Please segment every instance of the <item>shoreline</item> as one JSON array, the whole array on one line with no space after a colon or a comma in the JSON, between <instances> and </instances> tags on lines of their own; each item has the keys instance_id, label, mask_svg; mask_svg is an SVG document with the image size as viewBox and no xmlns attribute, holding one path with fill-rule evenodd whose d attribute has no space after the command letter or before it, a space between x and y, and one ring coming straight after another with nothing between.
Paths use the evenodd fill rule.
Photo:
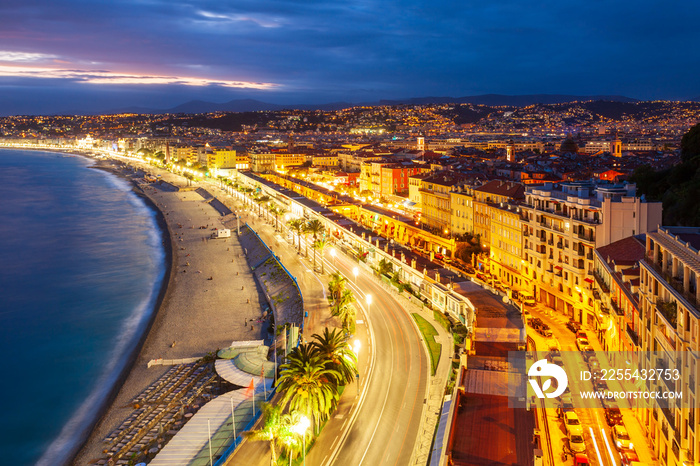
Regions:
<instances>
[{"instance_id":1,"label":"shoreline","mask_svg":"<svg viewBox=\"0 0 700 466\"><path fill-rule=\"evenodd\" d=\"M236 243L208 242L200 230L188 229L184 231L174 226L183 227L173 218L186 212L186 205L174 210L170 209L171 201L177 206L173 197L168 197L168 208L159 202L158 196L176 196L177 192L173 193L160 192L156 187L153 194L142 189L130 175L131 168L139 167L117 159L97 159L77 152L76 155L91 159L95 164L89 168L102 169L133 184L132 191L156 214L156 222L160 231L165 255L165 269L161 285L152 313L137 342L128 354L124 367L95 417L84 439L71 455L68 464L89 464L102 455L104 437L124 420L132 408L130 401L149 384L165 373L167 366L147 368L146 362L157 357L200 357L211 351L230 345L231 341L239 339L254 339L252 327L244 328L243 322L250 316L259 317L262 311L259 299L241 299L242 303L249 302L249 307L238 312L233 321L226 309L232 300L230 291L226 297L220 297L215 305L207 309L207 315L190 316L188 310L197 300L189 295L195 293L196 281L206 279L200 275L175 273L189 270L177 270L184 262L184 246L177 250L172 242L183 241L184 235L198 235L196 243L187 245L188 254L212 254L210 250L222 247L223 251L240 246ZM220 258L219 263L208 264L218 273L222 268L230 268L237 261ZM214 329L205 329L198 333L196 327L202 327L202 320L209 322L223 322ZM214 216L217 222L221 217L213 212L205 212L196 214ZM243 292L243 287L232 294L249 296L251 291ZM249 270L241 270L241 280L245 280L246 272L250 274ZM257 288L250 275L250 278L253 291ZM198 210L200 204L189 202Z\"/></svg>"}]
</instances>

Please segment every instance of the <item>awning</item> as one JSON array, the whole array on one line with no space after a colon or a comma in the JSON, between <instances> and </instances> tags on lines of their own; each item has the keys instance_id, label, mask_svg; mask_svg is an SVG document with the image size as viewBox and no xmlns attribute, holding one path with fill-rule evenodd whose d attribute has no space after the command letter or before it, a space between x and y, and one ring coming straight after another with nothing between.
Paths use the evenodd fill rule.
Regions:
<instances>
[{"instance_id":1,"label":"awning","mask_svg":"<svg viewBox=\"0 0 700 466\"><path fill-rule=\"evenodd\" d=\"M593 279L586 277L588 278L584 278L584 281L592 284L594 281Z\"/></svg>"},{"instance_id":2,"label":"awning","mask_svg":"<svg viewBox=\"0 0 700 466\"><path fill-rule=\"evenodd\" d=\"M556 266L553 268L560 270L562 270L562 267L560 266Z\"/></svg>"}]
</instances>

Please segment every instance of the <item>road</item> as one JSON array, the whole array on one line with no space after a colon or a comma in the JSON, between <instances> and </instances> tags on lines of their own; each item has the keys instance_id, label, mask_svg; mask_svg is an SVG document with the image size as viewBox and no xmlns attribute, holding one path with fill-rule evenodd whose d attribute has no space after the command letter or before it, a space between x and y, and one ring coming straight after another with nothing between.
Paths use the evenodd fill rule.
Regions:
<instances>
[{"instance_id":1,"label":"road","mask_svg":"<svg viewBox=\"0 0 700 466\"><path fill-rule=\"evenodd\" d=\"M393 297L363 271L358 276L355 285L352 270L356 263L344 256L338 255L335 259L335 265L346 277L352 277L348 284L352 287L358 302L367 311L366 297L369 293L373 297L369 310L369 321L372 331L375 354L371 378L368 385L361 388L365 397L343 443L334 456L331 450L333 439L319 438L313 450L329 455L316 464L358 465L362 464L403 465L409 464L418 432L428 380L428 361L419 333L412 321L412 317L395 301ZM332 266L332 262L325 267Z\"/></svg>"},{"instance_id":2,"label":"road","mask_svg":"<svg viewBox=\"0 0 700 466\"><path fill-rule=\"evenodd\" d=\"M528 334L536 341L538 350L547 350L553 340L558 341L569 376L569 386L573 392L584 391L595 392L591 381L581 381L578 376L571 376L575 372L589 369L575 343L575 335L563 325L561 317L555 318L556 315L539 305L532 312L532 316L541 318L552 329L552 339L545 339L528 326ZM621 464L620 454L613 443L610 428L605 420L604 411L600 400L590 401L596 406L590 408L576 407L575 411L579 417L583 430L587 453L591 465L601 466L616 466ZM562 451L566 442L566 432L562 421L558 416L555 409L546 408L547 416L550 429L550 439L553 449L555 461L560 460ZM650 458L645 439L634 430L629 432L633 437L637 452L641 459ZM623 409L625 425L630 429L636 421L632 414ZM599 346L593 339L589 339L594 346ZM580 406L581 400L574 402L576 406ZM567 463L562 462L556 464L570 464L571 460ZM603 359L600 352L598 358ZM588 337L592 337L591 331Z\"/></svg>"}]
</instances>

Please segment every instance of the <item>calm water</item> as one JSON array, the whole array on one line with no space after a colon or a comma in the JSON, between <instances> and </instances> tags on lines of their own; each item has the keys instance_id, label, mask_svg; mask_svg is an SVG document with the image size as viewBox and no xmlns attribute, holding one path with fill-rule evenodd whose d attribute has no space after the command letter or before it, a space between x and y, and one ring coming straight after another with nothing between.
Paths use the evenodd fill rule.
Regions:
<instances>
[{"instance_id":1,"label":"calm water","mask_svg":"<svg viewBox=\"0 0 700 466\"><path fill-rule=\"evenodd\" d=\"M97 408L124 363L124 353L135 343L150 315L163 275L164 256L153 212L133 193L128 183L102 171L88 168L93 162L79 157L65 157L57 153L0 150L0 333L1 383L0 464L58 464L84 435L85 425L93 419Z\"/></svg>"}]
</instances>

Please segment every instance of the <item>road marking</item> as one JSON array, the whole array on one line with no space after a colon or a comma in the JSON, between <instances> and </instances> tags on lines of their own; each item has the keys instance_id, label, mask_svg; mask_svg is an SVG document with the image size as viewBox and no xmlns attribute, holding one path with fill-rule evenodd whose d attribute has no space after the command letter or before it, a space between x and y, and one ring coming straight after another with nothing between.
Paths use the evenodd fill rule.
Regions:
<instances>
[{"instance_id":1,"label":"road marking","mask_svg":"<svg viewBox=\"0 0 700 466\"><path fill-rule=\"evenodd\" d=\"M599 461L601 465L601 466L604 464L595 437L592 427L589 427L590 434L593 441L596 452L598 456Z\"/></svg>"},{"instance_id":2,"label":"road marking","mask_svg":"<svg viewBox=\"0 0 700 466\"><path fill-rule=\"evenodd\" d=\"M613 465L616 466L616 462L613 455L608 439L608 437L604 429L604 428L601 427L601 434L605 442Z\"/></svg>"}]
</instances>

